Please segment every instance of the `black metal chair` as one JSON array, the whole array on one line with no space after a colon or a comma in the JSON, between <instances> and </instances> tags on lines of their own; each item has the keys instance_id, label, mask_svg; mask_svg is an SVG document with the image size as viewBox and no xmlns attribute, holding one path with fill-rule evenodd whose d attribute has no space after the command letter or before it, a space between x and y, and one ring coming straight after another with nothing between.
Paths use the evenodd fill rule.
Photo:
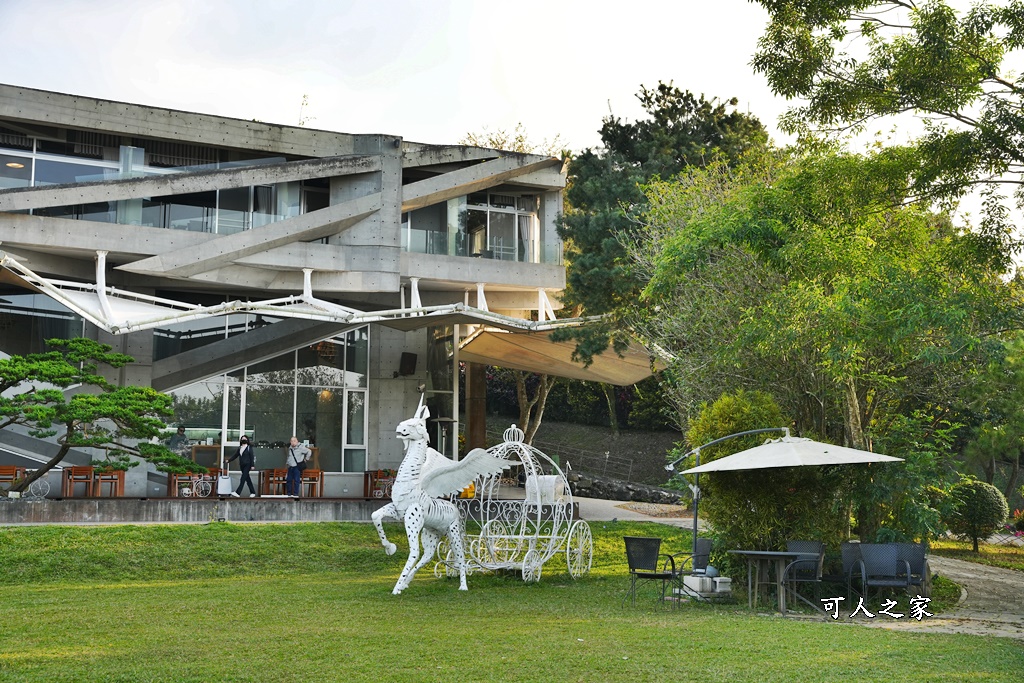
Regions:
<instances>
[{"instance_id":1,"label":"black metal chair","mask_svg":"<svg viewBox=\"0 0 1024 683\"><path fill-rule=\"evenodd\" d=\"M855 576L854 571L858 569L861 558L860 555L860 543L847 541L841 544L842 570L842 577L846 584L847 590L847 600L852 599L852 595L853 591L852 584L854 578L860 579L859 573ZM864 589L862 584L857 594L860 596Z\"/></svg>"},{"instance_id":2,"label":"black metal chair","mask_svg":"<svg viewBox=\"0 0 1024 683\"><path fill-rule=\"evenodd\" d=\"M871 588L878 588L880 593L883 588L900 588L909 593L911 573L910 565L908 561L900 559L897 546L893 543L878 544L874 543L860 543L859 547L861 559L854 571L859 571L864 597L867 598Z\"/></svg>"},{"instance_id":3,"label":"black metal chair","mask_svg":"<svg viewBox=\"0 0 1024 683\"><path fill-rule=\"evenodd\" d=\"M675 580L676 574L674 558L670 555L659 553L662 539L647 537L628 537L624 539L630 578L629 591L623 599L623 604L628 597L635 606L637 585L641 581L654 581L661 582L661 598L664 602L667 585Z\"/></svg>"},{"instance_id":4,"label":"black metal chair","mask_svg":"<svg viewBox=\"0 0 1024 683\"><path fill-rule=\"evenodd\" d=\"M799 593L797 589L799 583L813 583L814 596L817 601L821 582L824 562L825 550L824 543L817 541L797 541L787 541L787 552L801 553L799 557L786 566L783 573L782 583L790 594L817 610L821 610L822 606L818 602L812 602Z\"/></svg>"},{"instance_id":5,"label":"black metal chair","mask_svg":"<svg viewBox=\"0 0 1024 683\"><path fill-rule=\"evenodd\" d=\"M712 539L698 538L693 553L679 553L671 556L674 562L674 576L676 592L697 599L704 599L697 591L693 590L684 583L685 576L701 576L705 575L710 559L710 554L712 547Z\"/></svg>"},{"instance_id":6,"label":"black metal chair","mask_svg":"<svg viewBox=\"0 0 1024 683\"><path fill-rule=\"evenodd\" d=\"M703 538L698 538L693 552L689 553L680 553L672 556L675 562L675 572L677 576L696 575L700 575L704 574L709 564L712 543L711 539Z\"/></svg>"},{"instance_id":7,"label":"black metal chair","mask_svg":"<svg viewBox=\"0 0 1024 683\"><path fill-rule=\"evenodd\" d=\"M932 575L927 555L927 550L924 543L896 543L898 559L906 561L910 567L910 585L919 587L922 597L931 597L931 583Z\"/></svg>"}]
</instances>

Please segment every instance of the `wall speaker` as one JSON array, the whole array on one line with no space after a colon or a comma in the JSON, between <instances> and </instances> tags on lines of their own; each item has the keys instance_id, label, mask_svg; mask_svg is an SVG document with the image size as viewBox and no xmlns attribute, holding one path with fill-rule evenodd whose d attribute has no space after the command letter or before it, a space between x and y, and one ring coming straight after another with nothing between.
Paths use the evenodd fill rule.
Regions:
<instances>
[{"instance_id":1,"label":"wall speaker","mask_svg":"<svg viewBox=\"0 0 1024 683\"><path fill-rule=\"evenodd\" d=\"M401 376L410 376L416 374L417 354L407 352L403 352L400 359L399 374Z\"/></svg>"}]
</instances>

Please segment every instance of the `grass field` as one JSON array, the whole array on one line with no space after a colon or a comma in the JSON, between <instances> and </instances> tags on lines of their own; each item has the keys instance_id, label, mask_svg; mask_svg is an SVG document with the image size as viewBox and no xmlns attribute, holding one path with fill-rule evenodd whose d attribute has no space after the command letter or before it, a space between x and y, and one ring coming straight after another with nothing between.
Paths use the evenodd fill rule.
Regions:
<instances>
[{"instance_id":1,"label":"grass field","mask_svg":"<svg viewBox=\"0 0 1024 683\"><path fill-rule=\"evenodd\" d=\"M946 539L931 541L931 553L938 555L1024 572L1024 547L1019 546L980 544L978 553L974 553L971 542ZM1024 573L1021 578L1024 583Z\"/></svg>"},{"instance_id":2,"label":"grass field","mask_svg":"<svg viewBox=\"0 0 1024 683\"><path fill-rule=\"evenodd\" d=\"M743 605L685 605L678 609L660 609L650 593L634 608L620 605L627 583L621 536L660 534L672 548L682 547L688 533L656 524L595 523L595 569L579 582L567 577L563 559L547 563L541 582L527 585L515 575L471 575L469 592L458 592L456 580L437 579L425 568L401 597L390 594L407 552L400 527L387 527L400 551L385 557L372 526L364 524L220 525L191 526L29 527L0 529L0 578L5 604L0 622L0 681L631 681L679 680L720 681L1019 681L1024 667L1024 646L1018 641L968 636L919 634L867 628L825 618L808 621L754 615Z\"/></svg>"}]
</instances>

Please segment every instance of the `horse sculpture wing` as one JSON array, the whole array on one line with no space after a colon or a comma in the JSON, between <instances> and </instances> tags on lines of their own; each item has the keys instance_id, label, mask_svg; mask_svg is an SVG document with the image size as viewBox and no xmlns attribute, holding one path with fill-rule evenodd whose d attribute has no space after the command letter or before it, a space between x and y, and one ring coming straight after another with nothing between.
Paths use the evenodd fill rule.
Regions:
<instances>
[{"instance_id":1,"label":"horse sculpture wing","mask_svg":"<svg viewBox=\"0 0 1024 683\"><path fill-rule=\"evenodd\" d=\"M491 456L485 449L475 448L463 460L456 462L449 461L434 468L421 477L419 488L430 497L439 497L458 492L465 488L479 476L483 475L487 476L496 474L509 467L509 461Z\"/></svg>"}]
</instances>

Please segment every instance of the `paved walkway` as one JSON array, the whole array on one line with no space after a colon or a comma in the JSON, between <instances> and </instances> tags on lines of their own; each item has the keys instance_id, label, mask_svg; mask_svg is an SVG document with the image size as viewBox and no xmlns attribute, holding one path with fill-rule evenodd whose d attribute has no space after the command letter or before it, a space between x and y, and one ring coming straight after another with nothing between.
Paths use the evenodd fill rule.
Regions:
<instances>
[{"instance_id":1,"label":"paved walkway","mask_svg":"<svg viewBox=\"0 0 1024 683\"><path fill-rule=\"evenodd\" d=\"M855 623L871 627L938 633L958 633L1004 637L1024 640L1024 572L1017 571L932 555L929 560L932 571L960 585L962 590L960 601L952 612L916 620L908 619L856 619ZM657 517L667 506L653 505L646 507L652 514L644 514L646 504L611 501L576 497L582 518L588 521L644 521L661 523L688 528L692 528L692 517Z\"/></svg>"}]
</instances>

